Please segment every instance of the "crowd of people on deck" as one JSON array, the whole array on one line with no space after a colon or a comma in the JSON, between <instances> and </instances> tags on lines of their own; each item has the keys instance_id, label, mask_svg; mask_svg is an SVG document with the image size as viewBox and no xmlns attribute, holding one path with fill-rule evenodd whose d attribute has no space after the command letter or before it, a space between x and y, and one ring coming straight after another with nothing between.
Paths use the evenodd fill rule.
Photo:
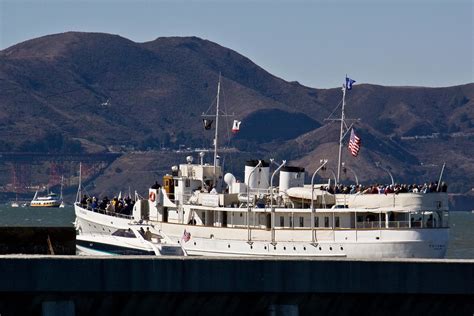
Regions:
<instances>
[{"instance_id":1,"label":"crowd of people on deck","mask_svg":"<svg viewBox=\"0 0 474 316\"><path fill-rule=\"evenodd\" d=\"M388 185L376 184L368 186L358 185L354 184L348 185L339 184L335 186L321 186L320 189L332 194L389 194L393 193L397 194L402 193L422 193L443 192L447 192L447 184L443 181L439 186L437 181L421 184L393 184Z\"/></svg>"},{"instance_id":2,"label":"crowd of people on deck","mask_svg":"<svg viewBox=\"0 0 474 316\"><path fill-rule=\"evenodd\" d=\"M82 207L86 208L93 211L97 211L99 210L111 213L127 215L132 215L134 204L136 202L129 197L115 197L110 201L106 195L103 199L99 199L94 196L88 196L84 194L80 202Z\"/></svg>"}]
</instances>

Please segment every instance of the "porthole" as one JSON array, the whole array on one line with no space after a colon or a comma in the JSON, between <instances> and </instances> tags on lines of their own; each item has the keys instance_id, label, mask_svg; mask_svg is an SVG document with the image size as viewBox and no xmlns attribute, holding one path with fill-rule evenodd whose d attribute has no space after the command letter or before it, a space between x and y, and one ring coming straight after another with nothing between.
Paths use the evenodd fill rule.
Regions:
<instances>
[{"instance_id":1,"label":"porthole","mask_svg":"<svg viewBox=\"0 0 474 316\"><path fill-rule=\"evenodd\" d=\"M283 247L283 250L286 250L286 247Z\"/></svg>"},{"instance_id":2,"label":"porthole","mask_svg":"<svg viewBox=\"0 0 474 316\"><path fill-rule=\"evenodd\" d=\"M267 250L267 246L264 246L264 249Z\"/></svg>"},{"instance_id":3,"label":"porthole","mask_svg":"<svg viewBox=\"0 0 474 316\"><path fill-rule=\"evenodd\" d=\"M180 244L180 240L178 240L178 244Z\"/></svg>"},{"instance_id":4,"label":"porthole","mask_svg":"<svg viewBox=\"0 0 474 316\"><path fill-rule=\"evenodd\" d=\"M320 252L322 249L322 247L319 247Z\"/></svg>"},{"instance_id":5,"label":"porthole","mask_svg":"<svg viewBox=\"0 0 474 316\"><path fill-rule=\"evenodd\" d=\"M274 250L276 250L276 246L274 246Z\"/></svg>"},{"instance_id":6,"label":"porthole","mask_svg":"<svg viewBox=\"0 0 474 316\"><path fill-rule=\"evenodd\" d=\"M194 242L194 245L196 245L196 242Z\"/></svg>"},{"instance_id":7,"label":"porthole","mask_svg":"<svg viewBox=\"0 0 474 316\"><path fill-rule=\"evenodd\" d=\"M306 251L306 247L303 247L303 250Z\"/></svg>"},{"instance_id":8,"label":"porthole","mask_svg":"<svg viewBox=\"0 0 474 316\"><path fill-rule=\"evenodd\" d=\"M253 249L253 246L251 244L250 249Z\"/></svg>"},{"instance_id":9,"label":"porthole","mask_svg":"<svg viewBox=\"0 0 474 316\"><path fill-rule=\"evenodd\" d=\"M376 240L379 240L381 238L377 237L376 236Z\"/></svg>"},{"instance_id":10,"label":"porthole","mask_svg":"<svg viewBox=\"0 0 474 316\"><path fill-rule=\"evenodd\" d=\"M230 244L228 244L228 248L230 248Z\"/></svg>"},{"instance_id":11,"label":"porthole","mask_svg":"<svg viewBox=\"0 0 474 316\"><path fill-rule=\"evenodd\" d=\"M328 248L331 250L329 251L332 251L332 247Z\"/></svg>"},{"instance_id":12,"label":"porthole","mask_svg":"<svg viewBox=\"0 0 474 316\"><path fill-rule=\"evenodd\" d=\"M340 247L340 250L343 250L343 247Z\"/></svg>"},{"instance_id":13,"label":"porthole","mask_svg":"<svg viewBox=\"0 0 474 316\"><path fill-rule=\"evenodd\" d=\"M296 247L294 247L293 248L296 252Z\"/></svg>"}]
</instances>

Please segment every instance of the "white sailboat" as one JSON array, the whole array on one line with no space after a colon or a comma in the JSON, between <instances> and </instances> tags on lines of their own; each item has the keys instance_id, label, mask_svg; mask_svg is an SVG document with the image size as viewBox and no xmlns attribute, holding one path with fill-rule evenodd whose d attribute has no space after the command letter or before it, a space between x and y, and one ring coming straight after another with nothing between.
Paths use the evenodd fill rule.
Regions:
<instances>
[{"instance_id":1,"label":"white sailboat","mask_svg":"<svg viewBox=\"0 0 474 316\"><path fill-rule=\"evenodd\" d=\"M314 186L315 175L329 162L324 159L312 176L310 184L305 184L303 167L288 166L284 160L275 170L270 169L274 161L254 160L245 163L245 177L241 183L230 173L224 174L218 160L218 136L220 79L217 96L216 131L214 142L214 161L212 165L204 163L204 153L200 154L200 163L193 163L193 157L188 156L186 162L173 167L170 174L163 177L163 187L150 187L148 198L136 201L131 217L104 211L89 209L77 200L75 204L76 226L79 236L90 234L112 235L119 230L131 227L147 227L155 234L162 232L181 245L189 255L232 256L284 256L371 258L441 258L445 256L449 234L447 192L367 194L330 193L330 186ZM347 83L343 87L340 146L346 133L344 112ZM214 192L220 188L217 184L223 180L228 188L222 192ZM340 174L341 154L339 150L337 182ZM279 173L279 185L275 185L273 179Z\"/></svg>"},{"instance_id":2,"label":"white sailboat","mask_svg":"<svg viewBox=\"0 0 474 316\"><path fill-rule=\"evenodd\" d=\"M61 176L61 183L60 192L60 196L59 198L61 202L59 206L59 208L64 208L66 205L65 201L64 203L63 194L63 188L64 178L65 177Z\"/></svg>"}]
</instances>

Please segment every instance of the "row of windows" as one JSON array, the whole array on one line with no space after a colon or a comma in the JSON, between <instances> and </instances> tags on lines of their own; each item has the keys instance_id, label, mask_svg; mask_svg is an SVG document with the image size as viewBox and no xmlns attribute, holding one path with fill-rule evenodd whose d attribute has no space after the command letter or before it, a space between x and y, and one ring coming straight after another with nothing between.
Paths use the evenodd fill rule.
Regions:
<instances>
[{"instance_id":1,"label":"row of windows","mask_svg":"<svg viewBox=\"0 0 474 316\"><path fill-rule=\"evenodd\" d=\"M324 227L330 227L330 222L329 217L324 217ZM335 218L335 227L340 227L340 218L341 217L337 216ZM285 218L284 216L280 216L280 226L283 227L285 226ZM305 227L304 224L304 217L299 217L299 227ZM319 217L315 217L315 227L320 227L319 222ZM289 217L289 227L293 227L293 217Z\"/></svg>"},{"instance_id":2,"label":"row of windows","mask_svg":"<svg viewBox=\"0 0 474 316\"><path fill-rule=\"evenodd\" d=\"M324 217L324 227L330 227L330 220L328 216ZM299 216L299 227L305 227L304 222L304 217ZM285 218L284 216L280 216L280 227L285 227ZM335 220L335 227L340 227L340 217L336 215ZM206 212L201 212L201 218L203 223L206 223ZM315 216L315 227L320 227L319 222L319 217ZM289 227L294 227L293 224L293 217L289 217ZM240 217L242 217L242 213L240 213Z\"/></svg>"}]
</instances>

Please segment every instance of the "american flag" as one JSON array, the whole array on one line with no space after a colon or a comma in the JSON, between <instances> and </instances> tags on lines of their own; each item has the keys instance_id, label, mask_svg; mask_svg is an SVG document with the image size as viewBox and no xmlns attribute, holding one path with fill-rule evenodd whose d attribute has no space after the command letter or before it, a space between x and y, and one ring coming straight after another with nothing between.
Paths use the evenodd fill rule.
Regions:
<instances>
[{"instance_id":1,"label":"american flag","mask_svg":"<svg viewBox=\"0 0 474 316\"><path fill-rule=\"evenodd\" d=\"M188 242L191 238L191 233L186 231L185 229L183 235L182 240L185 240L183 241Z\"/></svg>"},{"instance_id":2,"label":"american flag","mask_svg":"<svg viewBox=\"0 0 474 316\"><path fill-rule=\"evenodd\" d=\"M355 134L354 129L352 129L350 138L348 148L352 155L352 156L357 157L358 153L360 149L361 143L361 139Z\"/></svg>"}]
</instances>

